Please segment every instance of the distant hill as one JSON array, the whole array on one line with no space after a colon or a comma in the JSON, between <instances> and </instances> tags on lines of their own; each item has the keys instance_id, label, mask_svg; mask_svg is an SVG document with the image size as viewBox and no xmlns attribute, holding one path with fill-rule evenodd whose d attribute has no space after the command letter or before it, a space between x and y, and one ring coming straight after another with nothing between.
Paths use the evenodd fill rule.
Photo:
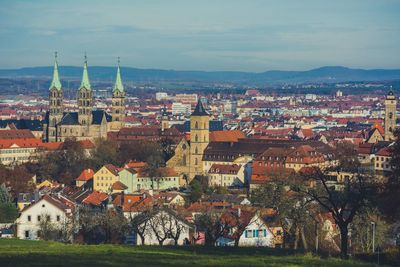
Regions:
<instances>
[{"instance_id":1,"label":"distant hill","mask_svg":"<svg viewBox=\"0 0 400 267\"><path fill-rule=\"evenodd\" d=\"M337 66L331 67L323 67L306 71L285 71L273 70L260 73L227 71L185 71L154 69L142 69L127 67L122 67L121 71L124 80L143 82L144 81L170 81L191 82L195 81L204 82L228 82L248 84L261 84L270 83L274 84L289 83L322 82L329 82L372 81L383 81L396 80L400 79L400 69L372 69L368 70L362 69L354 69ZM44 78L49 79L52 74L52 67L35 67L15 69L0 69L0 77L7 78L20 78L27 77ZM115 67L92 66L89 70L91 79L102 80L112 80L115 76ZM82 67L66 66L61 66L59 71L62 78L71 80L80 79L82 72Z\"/></svg>"}]
</instances>

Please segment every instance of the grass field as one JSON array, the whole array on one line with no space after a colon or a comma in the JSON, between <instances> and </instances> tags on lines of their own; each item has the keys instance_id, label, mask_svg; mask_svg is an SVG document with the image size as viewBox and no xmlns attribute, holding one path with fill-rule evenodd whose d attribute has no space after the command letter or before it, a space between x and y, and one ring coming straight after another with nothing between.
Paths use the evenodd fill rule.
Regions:
<instances>
[{"instance_id":1,"label":"grass field","mask_svg":"<svg viewBox=\"0 0 400 267\"><path fill-rule=\"evenodd\" d=\"M12 240L0 239L0 267L11 266L15 267L20 266L139 266L173 266L175 267L184 266L302 266L375 266L366 263L352 260L344 261L334 258L322 259L308 254L304 255L296 254L285 250L253 248L217 248L195 247L153 247L110 245L66 245L58 243L41 241L30 241L11 239Z\"/></svg>"}]
</instances>

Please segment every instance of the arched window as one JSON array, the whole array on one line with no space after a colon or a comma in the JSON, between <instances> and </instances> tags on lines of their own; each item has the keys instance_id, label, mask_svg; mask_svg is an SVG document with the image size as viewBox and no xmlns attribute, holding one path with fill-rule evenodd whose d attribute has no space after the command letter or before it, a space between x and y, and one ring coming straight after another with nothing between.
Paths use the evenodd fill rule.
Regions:
<instances>
[{"instance_id":1,"label":"arched window","mask_svg":"<svg viewBox=\"0 0 400 267\"><path fill-rule=\"evenodd\" d=\"M183 154L182 159L182 165L186 165L186 154Z\"/></svg>"},{"instance_id":2,"label":"arched window","mask_svg":"<svg viewBox=\"0 0 400 267\"><path fill-rule=\"evenodd\" d=\"M195 142L198 142L198 135L196 133L195 138Z\"/></svg>"},{"instance_id":3,"label":"arched window","mask_svg":"<svg viewBox=\"0 0 400 267\"><path fill-rule=\"evenodd\" d=\"M196 120L195 125L195 129L198 129L198 122Z\"/></svg>"},{"instance_id":4,"label":"arched window","mask_svg":"<svg viewBox=\"0 0 400 267\"><path fill-rule=\"evenodd\" d=\"M195 163L193 164L198 165L198 160L199 159L195 158Z\"/></svg>"},{"instance_id":5,"label":"arched window","mask_svg":"<svg viewBox=\"0 0 400 267\"><path fill-rule=\"evenodd\" d=\"M389 115L389 119L392 119L393 117L393 112L390 112Z\"/></svg>"},{"instance_id":6,"label":"arched window","mask_svg":"<svg viewBox=\"0 0 400 267\"><path fill-rule=\"evenodd\" d=\"M195 154L198 154L198 148L196 146L195 150Z\"/></svg>"}]
</instances>

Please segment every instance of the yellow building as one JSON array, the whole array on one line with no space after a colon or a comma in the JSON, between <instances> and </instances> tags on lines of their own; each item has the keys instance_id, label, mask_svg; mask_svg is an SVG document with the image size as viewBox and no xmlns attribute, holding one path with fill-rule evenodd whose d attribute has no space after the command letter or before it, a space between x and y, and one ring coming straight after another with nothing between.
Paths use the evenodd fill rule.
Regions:
<instances>
[{"instance_id":1,"label":"yellow building","mask_svg":"<svg viewBox=\"0 0 400 267\"><path fill-rule=\"evenodd\" d=\"M189 178L190 182L196 175L202 175L204 174L202 157L203 158L204 151L209 143L209 115L203 106L202 102L199 99L195 109L191 115L190 120L190 155Z\"/></svg>"},{"instance_id":2,"label":"yellow building","mask_svg":"<svg viewBox=\"0 0 400 267\"><path fill-rule=\"evenodd\" d=\"M105 165L96 172L93 176L93 189L94 191L107 192L111 192L111 188L114 183L118 181L119 181L119 174L118 176L119 169L115 166L111 164L106 164L108 165Z\"/></svg>"},{"instance_id":3,"label":"yellow building","mask_svg":"<svg viewBox=\"0 0 400 267\"><path fill-rule=\"evenodd\" d=\"M396 112L396 106L397 104L396 97L391 89L388 94L384 103L385 103L385 130L384 137L385 141L391 141L395 139L394 134L393 134L396 128L396 121L397 117Z\"/></svg>"}]
</instances>

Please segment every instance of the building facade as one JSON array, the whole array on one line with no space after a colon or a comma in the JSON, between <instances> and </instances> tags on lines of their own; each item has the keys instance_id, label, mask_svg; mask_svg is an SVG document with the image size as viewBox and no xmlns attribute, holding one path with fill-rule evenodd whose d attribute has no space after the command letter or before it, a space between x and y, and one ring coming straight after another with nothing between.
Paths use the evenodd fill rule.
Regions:
<instances>
[{"instance_id":1,"label":"building facade","mask_svg":"<svg viewBox=\"0 0 400 267\"><path fill-rule=\"evenodd\" d=\"M190 120L190 156L189 177L190 181L197 175L204 175L203 164L203 155L205 150L209 143L209 115L203 106L202 102L199 100L194 111L191 115Z\"/></svg>"},{"instance_id":2,"label":"building facade","mask_svg":"<svg viewBox=\"0 0 400 267\"><path fill-rule=\"evenodd\" d=\"M384 103L385 103L385 128L384 139L387 141L391 141L395 139L394 136L394 132L396 128L396 122L397 118L396 111L397 102L396 97L391 89L388 94Z\"/></svg>"}]
</instances>

